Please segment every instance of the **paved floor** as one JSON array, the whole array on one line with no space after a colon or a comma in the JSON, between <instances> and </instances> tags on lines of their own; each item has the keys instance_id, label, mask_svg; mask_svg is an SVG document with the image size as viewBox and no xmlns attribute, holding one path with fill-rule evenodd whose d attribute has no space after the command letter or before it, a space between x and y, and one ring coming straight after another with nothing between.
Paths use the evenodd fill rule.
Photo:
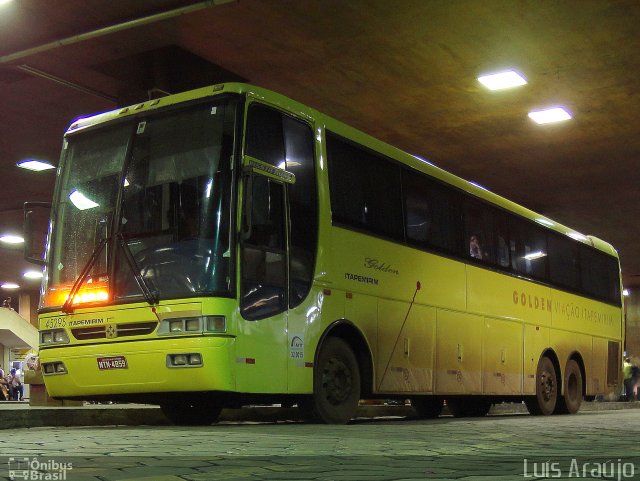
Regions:
<instances>
[{"instance_id":1,"label":"paved floor","mask_svg":"<svg viewBox=\"0 0 640 481\"><path fill-rule=\"evenodd\" d=\"M387 419L356 421L346 426L327 426L289 422L273 424L246 423L223 423L207 427L119 426L14 429L3 431L0 446L0 479L56 479L104 481L119 480L177 481L184 480L427 480L456 479L468 481L542 479L640 479L640 409L615 411L587 412L571 416L536 417L517 414L468 419L407 420Z\"/></svg>"}]
</instances>

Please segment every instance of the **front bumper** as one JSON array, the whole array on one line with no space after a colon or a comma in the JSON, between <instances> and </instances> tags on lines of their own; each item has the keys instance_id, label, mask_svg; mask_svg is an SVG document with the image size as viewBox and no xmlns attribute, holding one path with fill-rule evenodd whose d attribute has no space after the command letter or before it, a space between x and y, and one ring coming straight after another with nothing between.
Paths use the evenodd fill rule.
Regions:
<instances>
[{"instance_id":1,"label":"front bumper","mask_svg":"<svg viewBox=\"0 0 640 481\"><path fill-rule=\"evenodd\" d=\"M40 363L63 362L67 372L63 374L51 374L43 376L49 396L61 398L143 394L147 393L209 391L234 392L236 387L235 372L235 339L230 337L199 336L186 338L154 339L142 341L110 343L102 345L87 345L67 346L43 349L40 352ZM201 367L167 367L167 354L186 354L188 353L201 353L203 362ZM99 370L97 358L125 356L128 368Z\"/></svg>"}]
</instances>

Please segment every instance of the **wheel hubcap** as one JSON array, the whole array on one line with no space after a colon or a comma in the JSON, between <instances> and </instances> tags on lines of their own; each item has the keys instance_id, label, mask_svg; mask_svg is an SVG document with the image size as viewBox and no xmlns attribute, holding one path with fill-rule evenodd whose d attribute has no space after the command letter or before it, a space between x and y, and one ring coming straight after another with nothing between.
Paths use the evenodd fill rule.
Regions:
<instances>
[{"instance_id":1,"label":"wheel hubcap","mask_svg":"<svg viewBox=\"0 0 640 481\"><path fill-rule=\"evenodd\" d=\"M555 390L556 388L555 384L554 379L551 373L547 371L543 371L540 379L541 391L544 401L547 402L551 400L555 394Z\"/></svg>"},{"instance_id":2,"label":"wheel hubcap","mask_svg":"<svg viewBox=\"0 0 640 481\"><path fill-rule=\"evenodd\" d=\"M345 363L336 358L332 358L327 361L323 371L322 383L326 398L331 404L338 404L344 402L349 396L352 390L352 379L351 374Z\"/></svg>"}]
</instances>

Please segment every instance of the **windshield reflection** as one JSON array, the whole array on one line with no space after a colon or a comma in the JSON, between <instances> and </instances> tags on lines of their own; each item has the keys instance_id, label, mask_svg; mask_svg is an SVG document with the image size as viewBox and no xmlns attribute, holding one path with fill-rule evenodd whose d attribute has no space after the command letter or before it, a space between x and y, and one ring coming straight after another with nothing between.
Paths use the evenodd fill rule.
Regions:
<instances>
[{"instance_id":1,"label":"windshield reflection","mask_svg":"<svg viewBox=\"0 0 640 481\"><path fill-rule=\"evenodd\" d=\"M228 293L231 285L229 238L230 228L231 172L235 110L233 106L220 103L193 106L187 110L152 116L111 129L97 130L72 136L66 150L58 195L59 203L54 215L52 250L49 257L51 275L46 286L45 307L62 305L84 269L90 270L74 289L81 300L85 292L100 285L112 300L144 297L149 300L183 297L212 293ZM102 239L109 239L107 245L90 265L89 261ZM89 301L106 300L103 292L99 300L89 297ZM117 198L121 198L120 208L116 210Z\"/></svg>"}]
</instances>

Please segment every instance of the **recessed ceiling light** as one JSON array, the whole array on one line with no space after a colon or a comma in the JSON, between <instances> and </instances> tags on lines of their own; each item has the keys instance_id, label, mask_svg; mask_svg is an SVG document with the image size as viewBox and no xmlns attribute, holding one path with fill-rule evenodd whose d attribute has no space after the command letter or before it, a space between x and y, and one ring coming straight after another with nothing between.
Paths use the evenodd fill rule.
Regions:
<instances>
[{"instance_id":1,"label":"recessed ceiling light","mask_svg":"<svg viewBox=\"0 0 640 481\"><path fill-rule=\"evenodd\" d=\"M44 276L42 271L27 271L23 273L23 277L27 278L28 279L40 279Z\"/></svg>"},{"instance_id":2,"label":"recessed ceiling light","mask_svg":"<svg viewBox=\"0 0 640 481\"><path fill-rule=\"evenodd\" d=\"M7 4L11 2L13 0L0 0L0 6L4 6L2 5Z\"/></svg>"},{"instance_id":3,"label":"recessed ceiling light","mask_svg":"<svg viewBox=\"0 0 640 481\"><path fill-rule=\"evenodd\" d=\"M628 289L624 289L623 292L623 296L628 296L630 295L630 291Z\"/></svg>"},{"instance_id":4,"label":"recessed ceiling light","mask_svg":"<svg viewBox=\"0 0 640 481\"><path fill-rule=\"evenodd\" d=\"M0 284L0 288L5 289L19 289L20 286L19 285L14 283L7 282L5 283Z\"/></svg>"},{"instance_id":5,"label":"recessed ceiling light","mask_svg":"<svg viewBox=\"0 0 640 481\"><path fill-rule=\"evenodd\" d=\"M46 170L55 169L55 167L49 163L32 159L28 159L30 160L25 160L18 163L17 166L28 170L37 171L42 171Z\"/></svg>"},{"instance_id":6,"label":"recessed ceiling light","mask_svg":"<svg viewBox=\"0 0 640 481\"><path fill-rule=\"evenodd\" d=\"M544 124L568 120L572 118L572 117L564 108L558 107L549 109L537 111L532 111L527 115L538 124Z\"/></svg>"},{"instance_id":7,"label":"recessed ceiling light","mask_svg":"<svg viewBox=\"0 0 640 481\"><path fill-rule=\"evenodd\" d=\"M24 238L20 236L14 235L2 235L4 236L0 236L0 242L2 242L8 244L19 244L24 243Z\"/></svg>"},{"instance_id":8,"label":"recessed ceiling light","mask_svg":"<svg viewBox=\"0 0 640 481\"><path fill-rule=\"evenodd\" d=\"M491 90L498 90L510 88L527 84L526 79L516 72L512 70L480 76L477 80Z\"/></svg>"}]
</instances>

